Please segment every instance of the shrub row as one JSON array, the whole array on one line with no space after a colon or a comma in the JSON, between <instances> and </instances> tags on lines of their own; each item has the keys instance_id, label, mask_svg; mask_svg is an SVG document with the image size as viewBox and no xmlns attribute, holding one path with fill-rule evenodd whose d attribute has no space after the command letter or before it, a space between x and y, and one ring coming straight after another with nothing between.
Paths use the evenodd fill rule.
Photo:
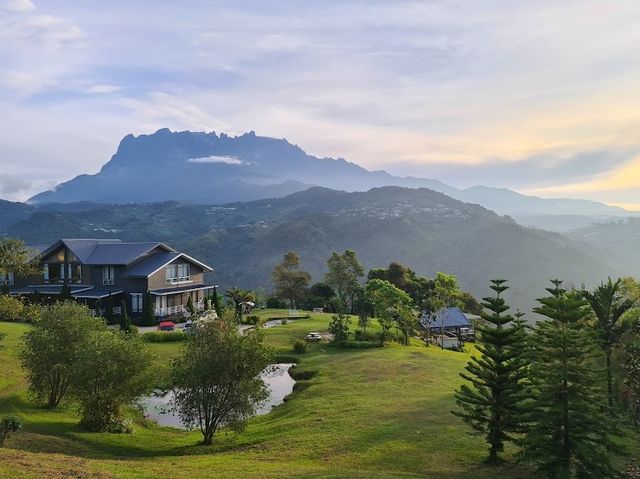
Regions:
<instances>
[{"instance_id":1,"label":"shrub row","mask_svg":"<svg viewBox=\"0 0 640 479\"><path fill-rule=\"evenodd\" d=\"M143 333L141 337L144 341L152 343L171 342L183 341L187 338L187 334L181 331L166 332L160 331L154 331L150 332Z\"/></svg>"}]
</instances>

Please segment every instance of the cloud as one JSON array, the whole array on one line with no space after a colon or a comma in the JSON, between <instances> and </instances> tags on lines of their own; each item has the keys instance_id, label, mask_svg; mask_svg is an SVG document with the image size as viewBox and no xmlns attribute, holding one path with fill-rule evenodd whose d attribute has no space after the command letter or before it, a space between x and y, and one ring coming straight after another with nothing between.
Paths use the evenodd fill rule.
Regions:
<instances>
[{"instance_id":1,"label":"cloud","mask_svg":"<svg viewBox=\"0 0 640 479\"><path fill-rule=\"evenodd\" d=\"M222 0L213 5L193 0L181 4L165 2L151 10L140 2L87 4L62 0L33 11L27 1L0 17L0 107L0 142L11 145L12 156L0 157L0 167L10 162L59 180L81 173L95 171L111 156L120 138L128 133L148 133L164 127L238 134L248 130L290 140L317 156L341 156L369 168L387 168L395 172L437 176L456 184L489 183L552 194L576 194L633 203L632 192L619 185L621 197L598 190L600 182L627 167L640 151L640 58L637 53L637 24L640 19L640 6L633 0L605 4L592 0L559 3L549 0L477 4L473 2L343 2L335 0L295 5L283 0L246 3Z\"/></svg>"},{"instance_id":2,"label":"cloud","mask_svg":"<svg viewBox=\"0 0 640 479\"><path fill-rule=\"evenodd\" d=\"M28 12L36 9L34 3L30 0L6 0L3 5L3 9L12 12Z\"/></svg>"},{"instance_id":3,"label":"cloud","mask_svg":"<svg viewBox=\"0 0 640 479\"><path fill-rule=\"evenodd\" d=\"M206 157L191 158L187 159L188 162L195 163L221 163L233 165L238 165L249 164L239 159L228 156L211 155Z\"/></svg>"},{"instance_id":4,"label":"cloud","mask_svg":"<svg viewBox=\"0 0 640 479\"><path fill-rule=\"evenodd\" d=\"M89 87L85 90L87 93L104 94L114 93L122 90L122 87L114 85L94 85Z\"/></svg>"}]
</instances>

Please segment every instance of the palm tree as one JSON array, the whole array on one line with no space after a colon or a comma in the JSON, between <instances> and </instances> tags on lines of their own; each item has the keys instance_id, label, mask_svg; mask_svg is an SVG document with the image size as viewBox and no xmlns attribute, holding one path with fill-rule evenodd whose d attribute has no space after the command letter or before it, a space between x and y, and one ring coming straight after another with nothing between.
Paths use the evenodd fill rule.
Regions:
<instances>
[{"instance_id":1,"label":"palm tree","mask_svg":"<svg viewBox=\"0 0 640 479\"><path fill-rule=\"evenodd\" d=\"M619 278L615 283L609 277L607 282L600 285L593 292L583 291L583 296L589 303L594 313L596 320L594 324L594 328L598 336L600 346L605 355L606 361L608 405L613 407L613 393L612 376L611 355L616 344L620 341L623 328L620 323L620 319L624 313L634 306L634 302L623 297L620 291L622 283Z\"/></svg>"},{"instance_id":2,"label":"palm tree","mask_svg":"<svg viewBox=\"0 0 640 479\"><path fill-rule=\"evenodd\" d=\"M235 309L235 316L236 320L240 322L242 321L243 309L244 306L247 302L256 300L254 294L250 291L243 290L237 287L233 287L226 291L225 296L233 302Z\"/></svg>"}]
</instances>

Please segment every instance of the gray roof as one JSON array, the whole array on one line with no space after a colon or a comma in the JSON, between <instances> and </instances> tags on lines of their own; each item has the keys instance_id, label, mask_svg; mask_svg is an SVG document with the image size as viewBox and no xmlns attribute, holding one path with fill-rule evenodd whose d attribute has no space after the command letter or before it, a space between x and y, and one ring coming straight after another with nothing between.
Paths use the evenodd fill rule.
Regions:
<instances>
[{"instance_id":1,"label":"gray roof","mask_svg":"<svg viewBox=\"0 0 640 479\"><path fill-rule=\"evenodd\" d=\"M158 246L166 251L173 251L173 249L159 242L123 242L119 239L63 239L58 241L42 252L42 256L46 256L63 244L84 264L95 265L126 265Z\"/></svg>"},{"instance_id":2,"label":"gray roof","mask_svg":"<svg viewBox=\"0 0 640 479\"><path fill-rule=\"evenodd\" d=\"M158 246L166 251L171 249L161 243L153 242L137 242L135 243L125 243L103 244L98 244L95 248L85 263L92 265L112 265L117 264L126 265Z\"/></svg>"},{"instance_id":3,"label":"gray roof","mask_svg":"<svg viewBox=\"0 0 640 479\"><path fill-rule=\"evenodd\" d=\"M458 327L469 327L471 324L463 312L457 307L442 308L437 314L435 318L431 320L431 315L425 314L420 318L420 321L423 326L430 329Z\"/></svg>"},{"instance_id":4,"label":"gray roof","mask_svg":"<svg viewBox=\"0 0 640 479\"><path fill-rule=\"evenodd\" d=\"M147 277L149 276L167 264L181 256L181 253L175 252L166 252L152 255L147 259L134 266L130 269L126 271L125 276L142 277Z\"/></svg>"}]
</instances>

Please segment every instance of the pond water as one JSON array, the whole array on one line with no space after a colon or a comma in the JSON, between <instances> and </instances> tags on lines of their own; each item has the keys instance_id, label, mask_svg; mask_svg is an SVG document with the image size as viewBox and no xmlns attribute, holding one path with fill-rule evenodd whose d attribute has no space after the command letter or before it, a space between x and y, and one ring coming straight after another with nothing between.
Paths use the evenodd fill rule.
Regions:
<instances>
[{"instance_id":1,"label":"pond water","mask_svg":"<svg viewBox=\"0 0 640 479\"><path fill-rule=\"evenodd\" d=\"M270 398L258 408L256 414L260 415L269 413L273 407L278 405L284 402L284 398L292 392L294 387L295 381L289 374L289 369L295 364L287 363L277 363L269 366L260 375L270 392ZM171 410L174 396L174 391L158 391L158 393L143 398L139 401L145 412L145 417L152 420L156 421L159 425L185 429L184 425L181 421L178 415Z\"/></svg>"}]
</instances>

